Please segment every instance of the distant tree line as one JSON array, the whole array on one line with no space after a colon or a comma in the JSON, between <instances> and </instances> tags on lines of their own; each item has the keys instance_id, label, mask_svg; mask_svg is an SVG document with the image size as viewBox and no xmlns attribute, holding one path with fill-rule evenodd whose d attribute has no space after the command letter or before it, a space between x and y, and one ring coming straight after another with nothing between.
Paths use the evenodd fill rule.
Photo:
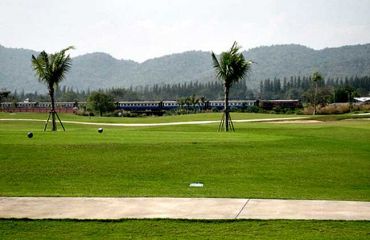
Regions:
<instances>
[{"instance_id":1,"label":"distant tree line","mask_svg":"<svg viewBox=\"0 0 370 240\"><path fill-rule=\"evenodd\" d=\"M223 99L224 92L223 87L223 83L219 81L215 81L204 83L194 82L169 85L171 84L161 85L157 84L153 86L137 87L134 90L138 95L140 99L151 100L174 100L194 95L204 97L209 100L216 100ZM246 81L241 81L233 85L230 97L232 99L238 99L255 98L254 94L252 90L248 89Z\"/></svg>"},{"instance_id":2,"label":"distant tree line","mask_svg":"<svg viewBox=\"0 0 370 240\"><path fill-rule=\"evenodd\" d=\"M260 82L259 93L258 98L263 99L298 99L305 102L310 96L313 89L314 82L312 81L311 77L302 76L298 76L292 77L289 80L285 78L281 80L277 78L272 80L268 79ZM357 77L335 78L337 79L330 78L318 82L320 96L326 95L327 101L334 102L348 102L350 97L361 96L368 96L370 92L370 79L369 75L364 77Z\"/></svg>"},{"instance_id":3,"label":"distant tree line","mask_svg":"<svg viewBox=\"0 0 370 240\"><path fill-rule=\"evenodd\" d=\"M139 86L127 88L118 88L100 89L92 91L88 89L89 90L78 91L66 86L58 87L55 91L56 100L69 102L76 101L85 101L90 96L92 92L102 92L112 96L117 101L157 100L175 100L195 95L200 97L204 97L209 100L218 100L223 98L223 86L221 82L217 81L204 83L194 82L178 84L166 84L162 85L156 84L152 86ZM246 81L241 81L233 85L230 97L232 99L252 99L256 98L255 94L252 89L248 89ZM32 93L26 93L23 91L19 92L15 91L12 95L15 100L22 101L27 98L33 101L48 101L47 95L36 92Z\"/></svg>"},{"instance_id":4,"label":"distant tree line","mask_svg":"<svg viewBox=\"0 0 370 240\"><path fill-rule=\"evenodd\" d=\"M208 100L219 100L223 98L223 86L221 81L214 81L205 83L195 82L176 84L170 84L147 86L141 86L126 88L121 88L99 89L95 91L87 90L79 91L69 87L63 86L55 89L55 97L57 101L64 101L68 102L79 101L77 102L86 101L92 92L102 92L113 97L114 101L160 100L178 100L182 98L186 98L194 95L198 97L202 97ZM301 76L295 76L288 79L267 79L260 82L259 89L248 89L248 81L241 81L233 85L230 94L230 99L298 99L304 102L309 102L313 88L313 82L311 77ZM319 90L319 101L336 102L348 102L352 98L356 96L368 96L370 93L370 76L363 77L329 78L322 81L318 82ZM32 101L49 101L47 94L39 94L38 92L30 93L19 92L15 91L2 101L23 101L28 98Z\"/></svg>"}]
</instances>

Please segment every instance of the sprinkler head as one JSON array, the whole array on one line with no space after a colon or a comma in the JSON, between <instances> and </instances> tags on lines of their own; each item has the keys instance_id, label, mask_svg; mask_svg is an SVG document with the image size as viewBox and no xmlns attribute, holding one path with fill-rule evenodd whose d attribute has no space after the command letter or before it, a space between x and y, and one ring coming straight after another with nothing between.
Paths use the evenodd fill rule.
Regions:
<instances>
[{"instance_id":1,"label":"sprinkler head","mask_svg":"<svg viewBox=\"0 0 370 240\"><path fill-rule=\"evenodd\" d=\"M103 131L103 128L99 128L98 131L100 133L104 132Z\"/></svg>"},{"instance_id":2,"label":"sprinkler head","mask_svg":"<svg viewBox=\"0 0 370 240\"><path fill-rule=\"evenodd\" d=\"M32 132L28 132L27 134L28 138L32 138L33 137L33 133Z\"/></svg>"}]
</instances>

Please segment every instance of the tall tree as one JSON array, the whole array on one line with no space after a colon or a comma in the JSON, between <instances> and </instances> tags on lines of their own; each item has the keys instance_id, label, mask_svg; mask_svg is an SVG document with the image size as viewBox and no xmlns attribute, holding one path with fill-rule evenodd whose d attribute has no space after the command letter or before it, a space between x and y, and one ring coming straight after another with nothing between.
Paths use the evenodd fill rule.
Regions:
<instances>
[{"instance_id":1,"label":"tall tree","mask_svg":"<svg viewBox=\"0 0 370 240\"><path fill-rule=\"evenodd\" d=\"M0 89L0 104L3 98L4 99L8 97L10 93L11 92L4 89Z\"/></svg>"},{"instance_id":2,"label":"tall tree","mask_svg":"<svg viewBox=\"0 0 370 240\"><path fill-rule=\"evenodd\" d=\"M318 86L318 82L323 80L323 79L322 75L318 72L314 72L312 76L312 81L314 82L315 86L314 98L313 102L314 108L313 115L316 115L317 109L317 100Z\"/></svg>"},{"instance_id":3,"label":"tall tree","mask_svg":"<svg viewBox=\"0 0 370 240\"><path fill-rule=\"evenodd\" d=\"M51 109L50 113L52 117L52 132L57 130L55 117L57 113L56 114L55 107L55 99L54 95L55 89L58 85L65 77L66 73L70 70L71 66L71 59L69 55L65 55L67 50L74 49L73 45L69 47L64 49L59 52L52 54L47 54L44 50L36 57L32 54L32 65L35 72L40 82L42 82L46 84L48 88L49 95L51 100Z\"/></svg>"},{"instance_id":4,"label":"tall tree","mask_svg":"<svg viewBox=\"0 0 370 240\"><path fill-rule=\"evenodd\" d=\"M228 52L222 52L219 60L213 52L212 53L213 66L217 74L217 78L223 81L224 89L224 113L220 124L224 123L225 131L229 131L230 127L230 122L229 103L229 91L231 86L239 81L245 77L251 68L252 61L247 61L243 55L240 51L241 47L235 41Z\"/></svg>"},{"instance_id":5,"label":"tall tree","mask_svg":"<svg viewBox=\"0 0 370 240\"><path fill-rule=\"evenodd\" d=\"M92 92L90 96L88 98L88 104L94 111L98 112L100 116L103 116L103 113L109 112L114 110L115 108L114 101L113 97L109 95L102 92Z\"/></svg>"}]
</instances>

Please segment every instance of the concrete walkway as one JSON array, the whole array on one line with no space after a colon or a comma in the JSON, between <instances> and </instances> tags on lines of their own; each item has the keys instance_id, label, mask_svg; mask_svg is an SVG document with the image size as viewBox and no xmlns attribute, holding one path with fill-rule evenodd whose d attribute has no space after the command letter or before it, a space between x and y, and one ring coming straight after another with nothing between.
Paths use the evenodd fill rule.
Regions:
<instances>
[{"instance_id":1,"label":"concrete walkway","mask_svg":"<svg viewBox=\"0 0 370 240\"><path fill-rule=\"evenodd\" d=\"M139 219L150 218L191 219L306 219L329 220L370 220L370 202L344 201L300 200L256 199L199 198L86 198L64 197L0 197L0 218L19 218L42 219L112 219L135 218Z\"/></svg>"}]
</instances>

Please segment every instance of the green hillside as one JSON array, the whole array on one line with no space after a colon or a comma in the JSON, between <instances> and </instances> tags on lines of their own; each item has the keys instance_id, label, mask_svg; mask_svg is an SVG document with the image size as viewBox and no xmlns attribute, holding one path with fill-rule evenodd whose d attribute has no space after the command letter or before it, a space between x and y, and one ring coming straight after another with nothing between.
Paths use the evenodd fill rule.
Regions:
<instances>
[{"instance_id":1,"label":"green hillside","mask_svg":"<svg viewBox=\"0 0 370 240\"><path fill-rule=\"evenodd\" d=\"M180 83L194 81L205 82L215 80L215 76L212 67L210 52L196 51L189 51L165 56L148 60L142 63L126 60L118 60L105 53L94 53L82 55L74 58L72 69L63 84L80 90L116 87L125 87L142 85ZM257 86L259 81L268 78L280 78L298 75L308 75L315 71L319 71L328 77L361 76L370 75L370 44L348 46L318 50L311 49L304 46L291 44L285 45L265 46L252 49L245 52L246 57L256 62L249 77L250 86ZM19 91L23 90L27 92L36 91L43 92L47 89L37 82L31 67L31 55L38 53L32 50L7 48L0 45L0 88Z\"/></svg>"}]
</instances>

